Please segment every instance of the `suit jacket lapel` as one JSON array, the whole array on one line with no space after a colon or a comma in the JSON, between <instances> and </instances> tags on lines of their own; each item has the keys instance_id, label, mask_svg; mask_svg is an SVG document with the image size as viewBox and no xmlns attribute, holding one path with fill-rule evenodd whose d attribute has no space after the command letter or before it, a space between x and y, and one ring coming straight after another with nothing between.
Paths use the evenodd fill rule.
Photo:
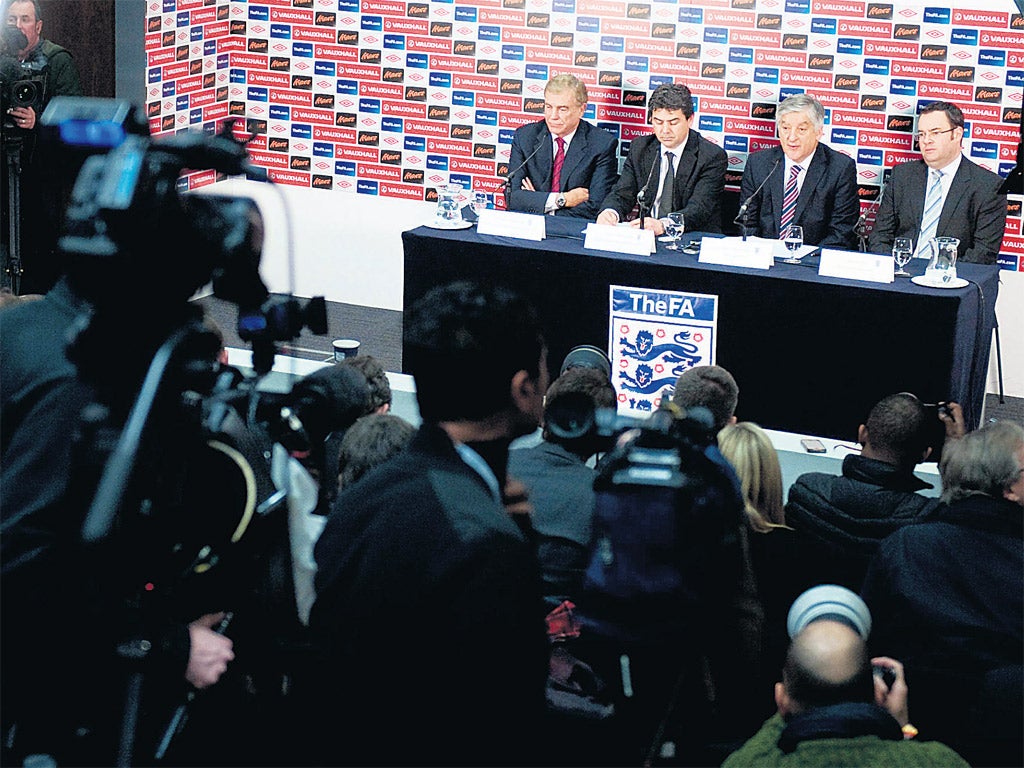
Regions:
<instances>
[{"instance_id":1,"label":"suit jacket lapel","mask_svg":"<svg viewBox=\"0 0 1024 768\"><path fill-rule=\"evenodd\" d=\"M927 192L928 169L924 161L918 161L913 171L906 193L909 198L905 204L909 205L908 209L910 213L915 229L919 229L923 215L925 197Z\"/></svg>"},{"instance_id":2,"label":"suit jacket lapel","mask_svg":"<svg viewBox=\"0 0 1024 768\"><path fill-rule=\"evenodd\" d=\"M962 194L969 186L969 179L973 170L969 167L967 159L962 157L957 172L953 177L949 191L944 201L937 227L937 232L942 229L944 224L951 218L965 199L966 195Z\"/></svg>"},{"instance_id":3,"label":"suit jacket lapel","mask_svg":"<svg viewBox=\"0 0 1024 768\"><path fill-rule=\"evenodd\" d=\"M574 137L567 150L561 173L561 179L563 188L565 188L568 180L575 169L587 153L589 131L584 126L587 124L581 121Z\"/></svg>"},{"instance_id":4,"label":"suit jacket lapel","mask_svg":"<svg viewBox=\"0 0 1024 768\"><path fill-rule=\"evenodd\" d=\"M823 146L819 145L810 164L807 169L794 212L794 219L798 219L804 210L815 196L815 188L825 179L830 164L830 160Z\"/></svg>"},{"instance_id":5,"label":"suit jacket lapel","mask_svg":"<svg viewBox=\"0 0 1024 768\"><path fill-rule=\"evenodd\" d=\"M688 182L696 169L697 161L697 146L699 137L696 132L691 131L681 154L678 159L675 176L673 210L678 210L685 207L685 198L688 188Z\"/></svg>"},{"instance_id":6,"label":"suit jacket lapel","mask_svg":"<svg viewBox=\"0 0 1024 768\"><path fill-rule=\"evenodd\" d=\"M786 172L785 163L786 159L781 147L777 147L772 156L772 166L774 167L777 160L778 165L773 177L761 192L770 203L770 208L776 220L776 225L779 224L785 194Z\"/></svg>"},{"instance_id":7,"label":"suit jacket lapel","mask_svg":"<svg viewBox=\"0 0 1024 768\"><path fill-rule=\"evenodd\" d=\"M550 133L547 129L546 124L541 123L541 128L536 141L529 151L533 152L540 144L540 149L530 162L538 170L542 180L542 185L537 187L538 190L544 189L549 190L551 181L553 158L552 142Z\"/></svg>"}]
</instances>

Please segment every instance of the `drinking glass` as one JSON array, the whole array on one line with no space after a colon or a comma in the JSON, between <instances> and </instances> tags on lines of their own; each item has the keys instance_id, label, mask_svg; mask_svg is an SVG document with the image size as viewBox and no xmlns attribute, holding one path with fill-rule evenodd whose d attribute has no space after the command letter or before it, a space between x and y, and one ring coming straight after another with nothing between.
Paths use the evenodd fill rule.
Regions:
<instances>
[{"instance_id":1,"label":"drinking glass","mask_svg":"<svg viewBox=\"0 0 1024 768\"><path fill-rule=\"evenodd\" d=\"M791 225L786 232L784 238L785 246L790 253L790 257L783 260L784 263L797 264L801 263L802 256L798 253L803 245L803 233L802 226L796 225Z\"/></svg>"},{"instance_id":2,"label":"drinking glass","mask_svg":"<svg viewBox=\"0 0 1024 768\"><path fill-rule=\"evenodd\" d=\"M681 250L678 244L678 240L685 230L684 215L680 212L671 212L666 218L664 224L666 233L673 241L666 247L671 250Z\"/></svg>"},{"instance_id":3,"label":"drinking glass","mask_svg":"<svg viewBox=\"0 0 1024 768\"><path fill-rule=\"evenodd\" d=\"M894 261L899 269L893 274L896 276L905 276L909 277L911 275L904 268L909 262L913 254L913 242L911 238L905 237L898 237L893 240L892 253Z\"/></svg>"},{"instance_id":4,"label":"drinking glass","mask_svg":"<svg viewBox=\"0 0 1024 768\"><path fill-rule=\"evenodd\" d=\"M482 211L487 209L489 204L488 195L485 191L475 190L472 194L471 201L472 209L478 218Z\"/></svg>"}]
</instances>

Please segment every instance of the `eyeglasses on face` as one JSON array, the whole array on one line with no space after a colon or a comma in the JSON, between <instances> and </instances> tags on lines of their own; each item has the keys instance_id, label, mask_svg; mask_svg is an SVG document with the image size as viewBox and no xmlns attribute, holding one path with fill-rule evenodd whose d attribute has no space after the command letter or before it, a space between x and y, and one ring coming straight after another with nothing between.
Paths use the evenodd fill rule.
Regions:
<instances>
[{"instance_id":1,"label":"eyeglasses on face","mask_svg":"<svg viewBox=\"0 0 1024 768\"><path fill-rule=\"evenodd\" d=\"M916 138L919 143L923 142L926 140L937 140L939 136L946 133L950 133L958 129L954 126L953 128L942 130L935 129L925 132L920 132L916 133Z\"/></svg>"}]
</instances>

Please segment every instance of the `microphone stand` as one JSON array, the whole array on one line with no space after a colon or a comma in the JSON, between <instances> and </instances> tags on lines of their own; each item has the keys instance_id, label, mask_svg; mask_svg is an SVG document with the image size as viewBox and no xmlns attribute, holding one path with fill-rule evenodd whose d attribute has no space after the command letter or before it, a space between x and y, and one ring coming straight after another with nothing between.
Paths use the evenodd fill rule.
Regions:
<instances>
[{"instance_id":1,"label":"microphone stand","mask_svg":"<svg viewBox=\"0 0 1024 768\"><path fill-rule=\"evenodd\" d=\"M639 191L637 195L637 201L639 216L639 223L640 229L644 229L644 225L646 213L645 212L649 213L650 207L646 199L650 184L655 168L660 165L660 148L659 153L655 158L650 170L646 181L644 185Z\"/></svg>"},{"instance_id":2,"label":"microphone stand","mask_svg":"<svg viewBox=\"0 0 1024 768\"><path fill-rule=\"evenodd\" d=\"M754 199L762 190L777 169L781 162L781 157L775 161L771 170L753 192L741 205L733 223L738 225L741 229L742 241L745 242L748 235L748 209L751 203Z\"/></svg>"},{"instance_id":3,"label":"microphone stand","mask_svg":"<svg viewBox=\"0 0 1024 768\"><path fill-rule=\"evenodd\" d=\"M877 197L860 216L854 227L854 231L858 238L860 252L867 253L867 236L868 232L867 221L870 215L877 213L886 186L883 182Z\"/></svg>"},{"instance_id":4,"label":"microphone stand","mask_svg":"<svg viewBox=\"0 0 1024 768\"><path fill-rule=\"evenodd\" d=\"M527 164L543 148L546 135L541 137L533 151L517 166L515 170L508 173L503 181L494 191L497 192L503 189L504 209L508 211L508 193L512 178L522 170Z\"/></svg>"}]
</instances>

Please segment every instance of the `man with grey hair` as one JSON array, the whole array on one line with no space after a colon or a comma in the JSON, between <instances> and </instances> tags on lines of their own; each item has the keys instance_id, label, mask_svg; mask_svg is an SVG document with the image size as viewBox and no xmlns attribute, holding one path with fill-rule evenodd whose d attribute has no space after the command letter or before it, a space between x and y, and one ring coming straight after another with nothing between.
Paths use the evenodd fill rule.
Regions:
<instances>
[{"instance_id":1,"label":"man with grey hair","mask_svg":"<svg viewBox=\"0 0 1024 768\"><path fill-rule=\"evenodd\" d=\"M719 431L727 425L736 422L735 412L738 400L738 385L729 371L718 365L705 365L687 369L677 379L672 397L672 402L685 410L699 406L707 408L711 413L715 430Z\"/></svg>"},{"instance_id":2,"label":"man with grey hair","mask_svg":"<svg viewBox=\"0 0 1024 768\"><path fill-rule=\"evenodd\" d=\"M544 119L521 126L514 134L509 161L510 174L507 183L507 209L516 211L594 219L599 211L598 206L613 186L618 176L617 139L608 132L581 120L588 101L587 87L572 74L559 74L549 80L544 91Z\"/></svg>"},{"instance_id":3,"label":"man with grey hair","mask_svg":"<svg viewBox=\"0 0 1024 768\"><path fill-rule=\"evenodd\" d=\"M851 249L855 243L854 228L860 213L857 185L856 165L852 159L820 142L824 132L825 110L821 103L810 94L796 94L779 103L776 113L777 129L781 146L749 154L742 179L740 199L748 203L745 213L737 222L746 233L772 239L784 238L791 225L802 226L804 244Z\"/></svg>"},{"instance_id":4,"label":"man with grey hair","mask_svg":"<svg viewBox=\"0 0 1024 768\"><path fill-rule=\"evenodd\" d=\"M884 540L869 568L862 593L879 627L873 638L873 649L903 660L919 694L915 699L917 726L937 733L974 764L1021 764L1023 731L1021 711L1024 656L1024 547L1021 542L1024 513L1024 427L1005 420L987 425L946 446L940 466L946 505L926 522L904 527ZM1007 720L1006 728L992 728L996 718Z\"/></svg>"}]
</instances>

